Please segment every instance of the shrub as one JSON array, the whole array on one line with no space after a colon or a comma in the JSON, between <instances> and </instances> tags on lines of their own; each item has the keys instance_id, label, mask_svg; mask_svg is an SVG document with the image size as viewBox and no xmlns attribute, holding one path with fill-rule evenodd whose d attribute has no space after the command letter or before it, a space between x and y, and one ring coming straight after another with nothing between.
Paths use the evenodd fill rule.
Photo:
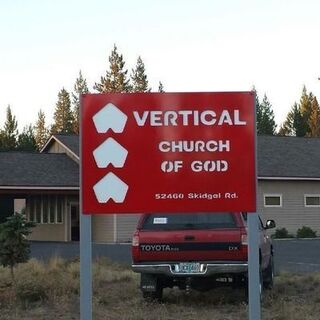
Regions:
<instances>
[{"instance_id":1,"label":"shrub","mask_svg":"<svg viewBox=\"0 0 320 320\"><path fill-rule=\"evenodd\" d=\"M48 289L44 280L33 277L28 277L30 278L24 278L17 282L15 290L16 292L16 296L23 306L27 306L31 303L38 301L42 301L48 299L47 293Z\"/></svg>"},{"instance_id":2,"label":"shrub","mask_svg":"<svg viewBox=\"0 0 320 320\"><path fill-rule=\"evenodd\" d=\"M316 236L316 231L312 230L310 227L304 226L303 227L298 229L297 232L297 237L300 238L315 238Z\"/></svg>"},{"instance_id":3,"label":"shrub","mask_svg":"<svg viewBox=\"0 0 320 320\"><path fill-rule=\"evenodd\" d=\"M23 306L26 307L31 303L39 301L47 300L48 296L47 297L48 287L47 280L48 278L46 274L47 270L46 266L42 263L35 260L36 259L31 259L28 263L20 264L17 268L16 273L15 290L16 296Z\"/></svg>"},{"instance_id":4,"label":"shrub","mask_svg":"<svg viewBox=\"0 0 320 320\"><path fill-rule=\"evenodd\" d=\"M285 228L279 228L281 229L276 229L274 235L273 233L272 238L277 239L291 238L295 237L291 234L289 234L288 230Z\"/></svg>"}]
</instances>

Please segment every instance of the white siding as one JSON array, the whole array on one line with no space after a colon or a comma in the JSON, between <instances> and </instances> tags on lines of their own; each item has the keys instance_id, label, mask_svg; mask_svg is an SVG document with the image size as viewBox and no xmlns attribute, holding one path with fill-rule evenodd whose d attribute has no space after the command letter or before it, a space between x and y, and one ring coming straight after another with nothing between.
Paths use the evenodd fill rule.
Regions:
<instances>
[{"instance_id":1,"label":"white siding","mask_svg":"<svg viewBox=\"0 0 320 320\"><path fill-rule=\"evenodd\" d=\"M123 243L126 242L131 242L133 233L135 231L138 221L140 217L140 214L120 214L122 215L117 215L117 242Z\"/></svg>"},{"instance_id":2,"label":"white siding","mask_svg":"<svg viewBox=\"0 0 320 320\"><path fill-rule=\"evenodd\" d=\"M114 217L112 214L104 215L100 214L102 215L93 215L92 218L92 241L97 242L114 242Z\"/></svg>"},{"instance_id":3,"label":"white siding","mask_svg":"<svg viewBox=\"0 0 320 320\"><path fill-rule=\"evenodd\" d=\"M258 184L258 211L261 215L264 221L268 219L275 219L278 228L282 228L285 227L289 232L295 235L297 230L303 226L311 227L314 230L320 235L320 207L310 207L308 208L304 206L304 194L320 194L320 181L284 181L260 180ZM282 194L282 207L264 207L264 194Z\"/></svg>"}]
</instances>

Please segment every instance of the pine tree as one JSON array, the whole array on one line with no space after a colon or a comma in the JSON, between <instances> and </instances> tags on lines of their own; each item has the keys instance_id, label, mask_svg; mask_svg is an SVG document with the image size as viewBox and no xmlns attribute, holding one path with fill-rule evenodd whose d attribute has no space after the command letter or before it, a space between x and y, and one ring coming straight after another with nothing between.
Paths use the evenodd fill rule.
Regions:
<instances>
[{"instance_id":1,"label":"pine tree","mask_svg":"<svg viewBox=\"0 0 320 320\"><path fill-rule=\"evenodd\" d=\"M72 127L73 121L73 117L71 109L70 95L69 95L68 91L63 88L62 89L58 94L58 101L57 101L55 110L54 115L54 123L51 130L53 134L58 133L72 133L73 125Z\"/></svg>"},{"instance_id":2,"label":"pine tree","mask_svg":"<svg viewBox=\"0 0 320 320\"><path fill-rule=\"evenodd\" d=\"M315 96L314 96L312 100L311 107L311 111L309 119L308 124L310 130L309 135L312 137L320 137L320 108L317 100Z\"/></svg>"},{"instance_id":3,"label":"pine tree","mask_svg":"<svg viewBox=\"0 0 320 320\"><path fill-rule=\"evenodd\" d=\"M274 135L276 131L276 126L274 118L274 113L272 109L272 106L267 97L265 93L262 103L260 104L258 100L257 101L258 106L257 111L257 133L260 134L270 135Z\"/></svg>"},{"instance_id":4,"label":"pine tree","mask_svg":"<svg viewBox=\"0 0 320 320\"><path fill-rule=\"evenodd\" d=\"M46 126L45 120L45 116L44 112L40 109L40 110L38 113L38 118L34 127L34 131L35 139L38 151L39 150L42 150L41 149L44 145L49 137L49 131Z\"/></svg>"},{"instance_id":5,"label":"pine tree","mask_svg":"<svg viewBox=\"0 0 320 320\"><path fill-rule=\"evenodd\" d=\"M283 136L293 136L295 135L293 129L293 115L292 108L291 110L287 115L285 120L280 127L278 133L278 135Z\"/></svg>"},{"instance_id":6,"label":"pine tree","mask_svg":"<svg viewBox=\"0 0 320 320\"><path fill-rule=\"evenodd\" d=\"M0 264L4 266L4 267L8 266L11 272L12 282L14 279L14 267L19 263L25 262L28 260L30 252L30 244L26 237L31 233L31 229L36 225L32 222L28 222L23 214L17 213L9 217L8 217L6 222L0 224Z\"/></svg>"},{"instance_id":7,"label":"pine tree","mask_svg":"<svg viewBox=\"0 0 320 320\"><path fill-rule=\"evenodd\" d=\"M252 92L253 92L255 96L255 100L256 116L256 120L257 134L258 132L258 128L262 118L262 113L259 98L257 91L254 85L252 88Z\"/></svg>"},{"instance_id":8,"label":"pine tree","mask_svg":"<svg viewBox=\"0 0 320 320\"><path fill-rule=\"evenodd\" d=\"M158 92L162 93L166 92L164 90L164 87L161 81L159 81Z\"/></svg>"},{"instance_id":9,"label":"pine tree","mask_svg":"<svg viewBox=\"0 0 320 320\"><path fill-rule=\"evenodd\" d=\"M2 150L7 151L16 149L17 143L18 132L17 127L18 127L16 117L12 115L11 109L9 104L6 111L6 120L4 125L4 129L2 132Z\"/></svg>"},{"instance_id":10,"label":"pine tree","mask_svg":"<svg viewBox=\"0 0 320 320\"><path fill-rule=\"evenodd\" d=\"M306 86L303 86L302 94L301 95L299 107L300 113L302 116L303 124L301 128L301 133L302 135L303 131L305 132L304 136L310 134L310 131L309 124L308 124L311 112L311 106L313 98L312 92L308 94L307 91Z\"/></svg>"},{"instance_id":11,"label":"pine tree","mask_svg":"<svg viewBox=\"0 0 320 320\"><path fill-rule=\"evenodd\" d=\"M255 100L256 116L256 120L257 134L258 132L259 123L261 123L262 117L262 112L260 103L258 94L254 86L253 85L252 91L254 92L255 96Z\"/></svg>"},{"instance_id":12,"label":"pine tree","mask_svg":"<svg viewBox=\"0 0 320 320\"><path fill-rule=\"evenodd\" d=\"M136 68L132 70L131 78L132 84L132 92L150 92L151 90L148 86L148 82L146 73L145 72L145 66L140 56L139 56L137 60Z\"/></svg>"},{"instance_id":13,"label":"pine tree","mask_svg":"<svg viewBox=\"0 0 320 320\"><path fill-rule=\"evenodd\" d=\"M276 124L274 118L274 114L271 103L269 101L266 95L267 94L265 94L262 102L260 103L259 97L257 91L253 85L252 90L255 94L256 117L257 134L263 135L274 135L276 132Z\"/></svg>"},{"instance_id":14,"label":"pine tree","mask_svg":"<svg viewBox=\"0 0 320 320\"><path fill-rule=\"evenodd\" d=\"M285 122L282 125L280 129L278 134L281 135L285 135L302 137L306 135L304 120L299 107L297 103L295 103L287 115Z\"/></svg>"},{"instance_id":15,"label":"pine tree","mask_svg":"<svg viewBox=\"0 0 320 320\"><path fill-rule=\"evenodd\" d=\"M300 109L297 104L295 104L293 110L293 121L292 126L293 124L293 130L295 134L295 136L299 137L303 137L306 135L307 131L306 123L303 115L300 110Z\"/></svg>"},{"instance_id":16,"label":"pine tree","mask_svg":"<svg viewBox=\"0 0 320 320\"><path fill-rule=\"evenodd\" d=\"M37 146L32 125L30 125L25 127L24 127L23 131L18 137L17 147L16 149L20 151L35 151L37 150Z\"/></svg>"},{"instance_id":17,"label":"pine tree","mask_svg":"<svg viewBox=\"0 0 320 320\"><path fill-rule=\"evenodd\" d=\"M101 77L100 83L95 83L94 88L96 90L100 93L111 93L130 92L131 90L129 82L127 78L127 74L128 70L124 69L125 63L122 54L120 55L117 51L116 45L115 44L113 49L109 58L109 62L110 64L109 69L106 73L105 77Z\"/></svg>"},{"instance_id":18,"label":"pine tree","mask_svg":"<svg viewBox=\"0 0 320 320\"><path fill-rule=\"evenodd\" d=\"M73 111L72 109L73 115L73 132L75 133L79 133L79 126L80 128L79 120L80 100L80 95L83 94L89 93L89 92L86 79L82 77L81 69L79 72L79 76L76 80L74 87L74 91L72 94L72 99Z\"/></svg>"}]
</instances>

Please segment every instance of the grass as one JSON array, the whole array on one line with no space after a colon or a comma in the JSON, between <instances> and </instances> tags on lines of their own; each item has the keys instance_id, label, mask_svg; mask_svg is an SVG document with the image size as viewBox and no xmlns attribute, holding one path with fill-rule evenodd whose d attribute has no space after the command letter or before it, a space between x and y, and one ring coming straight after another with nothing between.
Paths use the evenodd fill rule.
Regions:
<instances>
[{"instance_id":1,"label":"grass","mask_svg":"<svg viewBox=\"0 0 320 320\"><path fill-rule=\"evenodd\" d=\"M173 320L180 319L188 320L199 319L205 320L209 319L224 320L233 319L240 320L248 318L248 308L245 302L243 289L219 288L203 293L193 291L188 295L183 291L168 289L164 289L164 299L162 303L147 303L142 300L139 288L139 275L135 274L128 268L111 262L105 259L100 259L93 264L93 319L126 319L130 320L159 319ZM0 267L0 319L7 320L38 320L79 319L79 261L66 261L54 256L47 264L32 259L27 263L19 265L15 270L15 279L12 284L9 269ZM266 292L262 305L262 319L267 320L319 320L320 308L320 274L314 274L296 275L287 273L281 275L276 278L274 290Z\"/></svg>"}]
</instances>

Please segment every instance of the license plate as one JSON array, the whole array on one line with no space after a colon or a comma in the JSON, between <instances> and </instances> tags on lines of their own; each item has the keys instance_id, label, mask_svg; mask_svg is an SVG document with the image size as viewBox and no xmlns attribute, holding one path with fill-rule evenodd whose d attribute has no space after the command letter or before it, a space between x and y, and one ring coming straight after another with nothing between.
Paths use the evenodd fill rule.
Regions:
<instances>
[{"instance_id":1,"label":"license plate","mask_svg":"<svg viewBox=\"0 0 320 320\"><path fill-rule=\"evenodd\" d=\"M200 263L179 263L178 268L177 268L179 273L199 273L200 271Z\"/></svg>"}]
</instances>

